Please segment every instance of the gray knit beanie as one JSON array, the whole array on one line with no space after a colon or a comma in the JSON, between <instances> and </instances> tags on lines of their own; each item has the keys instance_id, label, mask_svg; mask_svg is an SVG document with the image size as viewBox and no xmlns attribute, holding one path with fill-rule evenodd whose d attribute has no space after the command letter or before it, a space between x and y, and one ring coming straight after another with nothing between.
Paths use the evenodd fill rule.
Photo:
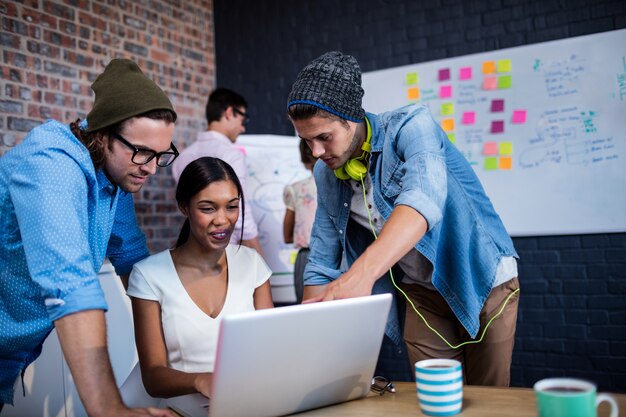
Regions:
<instances>
[{"instance_id":1,"label":"gray knit beanie","mask_svg":"<svg viewBox=\"0 0 626 417\"><path fill-rule=\"evenodd\" d=\"M113 59L96 79L91 87L95 94L94 106L87 116L88 125L87 132L93 132L153 110L171 110L176 121L176 114L170 101L162 89L143 73L136 63L127 59Z\"/></svg>"},{"instance_id":2,"label":"gray knit beanie","mask_svg":"<svg viewBox=\"0 0 626 417\"><path fill-rule=\"evenodd\" d=\"M288 98L288 108L295 104L309 104L320 108L344 119L356 122L362 122L366 116L362 106L362 98L365 92L361 86L361 73L359 65L354 57L337 51L332 51L324 54L314 60L302 69L293 85Z\"/></svg>"}]
</instances>

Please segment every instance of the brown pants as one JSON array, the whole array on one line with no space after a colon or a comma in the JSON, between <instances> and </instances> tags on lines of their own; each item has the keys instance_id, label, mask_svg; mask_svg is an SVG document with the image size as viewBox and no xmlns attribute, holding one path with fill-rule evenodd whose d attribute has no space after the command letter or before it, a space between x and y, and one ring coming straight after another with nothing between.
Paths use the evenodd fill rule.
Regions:
<instances>
[{"instance_id":1,"label":"brown pants","mask_svg":"<svg viewBox=\"0 0 626 417\"><path fill-rule=\"evenodd\" d=\"M496 318L489 326L482 342L463 346L457 349L450 348L443 340L427 327L423 320L418 316L407 301L406 306L406 319L404 329L404 338L407 344L409 356L412 365L419 360L434 358L458 359L462 364L465 384L476 385L510 386L510 371L515 335L519 297L519 293L510 299L501 315ZM402 288L418 310L426 319L432 328L438 331L453 346L472 339L456 317L443 297L437 292L419 285L401 284ZM485 303L480 314L480 328L476 338L479 339L486 324L500 309L508 296L519 287L519 279L515 278L493 289Z\"/></svg>"}]
</instances>

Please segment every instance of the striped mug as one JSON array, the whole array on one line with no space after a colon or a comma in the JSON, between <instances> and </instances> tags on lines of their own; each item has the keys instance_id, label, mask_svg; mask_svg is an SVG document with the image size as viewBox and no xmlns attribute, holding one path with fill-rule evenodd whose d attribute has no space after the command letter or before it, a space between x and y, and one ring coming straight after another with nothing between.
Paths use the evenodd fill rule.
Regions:
<instances>
[{"instance_id":1,"label":"striped mug","mask_svg":"<svg viewBox=\"0 0 626 417\"><path fill-rule=\"evenodd\" d=\"M419 361L415 363L415 370L418 401L423 414L431 416L451 416L459 413L462 407L463 387L463 380L461 363L457 360L445 359L429 359Z\"/></svg>"}]
</instances>

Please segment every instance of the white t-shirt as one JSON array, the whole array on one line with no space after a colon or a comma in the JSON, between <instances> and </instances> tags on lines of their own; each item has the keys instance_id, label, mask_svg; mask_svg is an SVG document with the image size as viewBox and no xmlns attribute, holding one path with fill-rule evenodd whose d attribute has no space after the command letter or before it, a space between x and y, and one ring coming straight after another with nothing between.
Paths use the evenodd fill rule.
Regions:
<instances>
[{"instance_id":1,"label":"white t-shirt","mask_svg":"<svg viewBox=\"0 0 626 417\"><path fill-rule=\"evenodd\" d=\"M129 278L128 296L159 302L161 309L161 320L168 356L169 367L186 372L213 372L217 345L219 325L222 318L229 314L254 310L254 290L269 279L271 271L265 262L255 250L242 246L229 245L226 249L228 272L228 283L226 297L223 308L216 318L211 318L198 307L187 293L177 273L169 250L158 253L135 264Z\"/></svg>"}]
</instances>

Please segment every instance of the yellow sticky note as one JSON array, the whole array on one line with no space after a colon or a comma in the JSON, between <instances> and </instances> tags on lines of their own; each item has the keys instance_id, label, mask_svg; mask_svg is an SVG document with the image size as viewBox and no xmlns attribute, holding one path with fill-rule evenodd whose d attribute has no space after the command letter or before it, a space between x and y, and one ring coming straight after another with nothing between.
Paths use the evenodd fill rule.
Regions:
<instances>
[{"instance_id":1,"label":"yellow sticky note","mask_svg":"<svg viewBox=\"0 0 626 417\"><path fill-rule=\"evenodd\" d=\"M442 128L445 132L449 132L454 130L454 119L450 118L448 119L442 119L441 124Z\"/></svg>"},{"instance_id":2,"label":"yellow sticky note","mask_svg":"<svg viewBox=\"0 0 626 417\"><path fill-rule=\"evenodd\" d=\"M454 104L450 102L446 102L441 104L441 115L448 116L453 114L454 112Z\"/></svg>"},{"instance_id":3,"label":"yellow sticky note","mask_svg":"<svg viewBox=\"0 0 626 417\"><path fill-rule=\"evenodd\" d=\"M497 61L497 71L498 73L511 72L512 67L512 63L510 59L503 59Z\"/></svg>"},{"instance_id":4,"label":"yellow sticky note","mask_svg":"<svg viewBox=\"0 0 626 417\"><path fill-rule=\"evenodd\" d=\"M407 73L406 76L406 85L410 85L417 84L419 79L417 72L412 72L414 73Z\"/></svg>"},{"instance_id":5,"label":"yellow sticky note","mask_svg":"<svg viewBox=\"0 0 626 417\"><path fill-rule=\"evenodd\" d=\"M292 251L290 254L289 260L290 264L295 264L296 259L297 257L298 251Z\"/></svg>"},{"instance_id":6,"label":"yellow sticky note","mask_svg":"<svg viewBox=\"0 0 626 417\"><path fill-rule=\"evenodd\" d=\"M489 171L492 170L497 170L498 168L498 158L494 157L486 157L484 160L484 169Z\"/></svg>"},{"instance_id":7,"label":"yellow sticky note","mask_svg":"<svg viewBox=\"0 0 626 417\"><path fill-rule=\"evenodd\" d=\"M447 134L449 141L450 139L450 142L454 144L455 142L455 133L449 133Z\"/></svg>"},{"instance_id":8,"label":"yellow sticky note","mask_svg":"<svg viewBox=\"0 0 626 417\"><path fill-rule=\"evenodd\" d=\"M420 91L418 87L412 87L407 90L407 96L409 100L419 100L420 96Z\"/></svg>"},{"instance_id":9,"label":"yellow sticky note","mask_svg":"<svg viewBox=\"0 0 626 417\"><path fill-rule=\"evenodd\" d=\"M505 157L503 157L499 158L499 169L502 170L511 170L512 168L512 158L509 156Z\"/></svg>"},{"instance_id":10,"label":"yellow sticky note","mask_svg":"<svg viewBox=\"0 0 626 417\"><path fill-rule=\"evenodd\" d=\"M512 155L513 151L513 143L511 142L500 142L498 146L499 146L499 154L502 155Z\"/></svg>"},{"instance_id":11,"label":"yellow sticky note","mask_svg":"<svg viewBox=\"0 0 626 417\"><path fill-rule=\"evenodd\" d=\"M495 62L491 61L484 61L482 65L482 73L485 74L490 74L495 73L496 69L496 65Z\"/></svg>"},{"instance_id":12,"label":"yellow sticky note","mask_svg":"<svg viewBox=\"0 0 626 417\"><path fill-rule=\"evenodd\" d=\"M499 76L497 85L498 89L504 89L511 88L512 84L512 78L509 74L505 76Z\"/></svg>"}]
</instances>

